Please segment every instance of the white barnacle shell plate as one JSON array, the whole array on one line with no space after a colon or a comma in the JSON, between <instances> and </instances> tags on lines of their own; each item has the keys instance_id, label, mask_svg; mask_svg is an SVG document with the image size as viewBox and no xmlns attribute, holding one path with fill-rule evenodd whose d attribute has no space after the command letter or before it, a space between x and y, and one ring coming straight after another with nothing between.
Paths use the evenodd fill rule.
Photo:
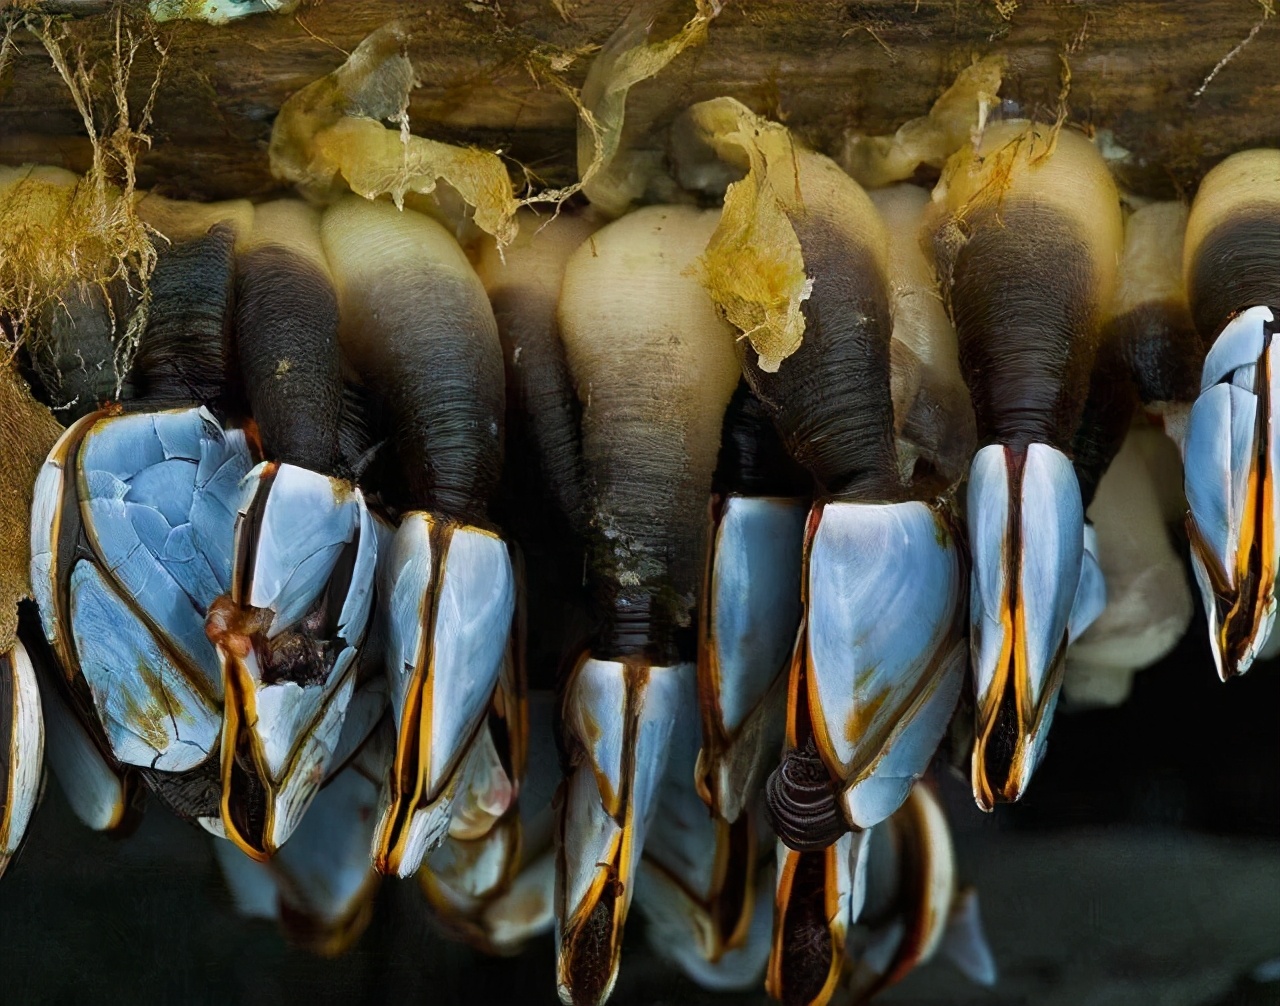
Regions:
<instances>
[{"instance_id":1,"label":"white barnacle shell plate","mask_svg":"<svg viewBox=\"0 0 1280 1006\"><path fill-rule=\"evenodd\" d=\"M333 751L326 778L326 782L345 766L362 749L382 720L387 708L387 689L385 681L379 676L360 680L347 707L338 741Z\"/></svg>"},{"instance_id":2,"label":"white barnacle shell plate","mask_svg":"<svg viewBox=\"0 0 1280 1006\"><path fill-rule=\"evenodd\" d=\"M1049 685L1048 674L1062 649L1084 562L1083 510L1078 481L1069 460L1061 452L1040 443L1028 446L1023 476L1020 514L1023 534L1019 594L1026 634L1023 641L1030 678L1032 702L1038 703Z\"/></svg>"},{"instance_id":3,"label":"white barnacle shell plate","mask_svg":"<svg viewBox=\"0 0 1280 1006\"><path fill-rule=\"evenodd\" d=\"M487 835L497 819L509 807L513 792L488 729L482 726L464 747L454 772L447 777L441 790L431 798L418 804L410 815L396 854L385 860L389 871L406 879L416 873L426 857L448 839L471 840ZM394 839L390 832L394 816L389 793L384 791L379 813L380 821L373 840L372 853L376 860Z\"/></svg>"},{"instance_id":4,"label":"white barnacle shell plate","mask_svg":"<svg viewBox=\"0 0 1280 1006\"><path fill-rule=\"evenodd\" d=\"M847 831L820 855L824 856L822 880L830 913L826 921L826 927L831 939L831 963L833 967L827 978L828 989L843 968L846 937L862 913L867 900L868 882L867 869L870 841L882 828L857 832ZM780 964L782 950L795 935L785 924L789 902L798 895L795 882L802 857L816 854L795 852L779 840L775 844L776 874L775 919L778 923L773 934L774 954L773 961ZM769 972L771 985L782 978L780 973L771 965Z\"/></svg>"},{"instance_id":5,"label":"white barnacle shell plate","mask_svg":"<svg viewBox=\"0 0 1280 1006\"><path fill-rule=\"evenodd\" d=\"M695 769L701 737L696 718L686 711L696 708L697 696L690 683L681 697L682 712L675 722L667 767L658 795L658 806L647 835L636 883L636 905L647 920L646 932L652 946L702 987L723 990L746 989L759 983L770 951L773 869L757 870L758 862L729 855L730 829L710 814L695 788ZM747 871L746 884L757 890L742 943L729 944L735 933L722 933L721 928L736 928L737 919L712 918L724 914L719 901L728 871Z\"/></svg>"},{"instance_id":6,"label":"white barnacle shell plate","mask_svg":"<svg viewBox=\"0 0 1280 1006\"><path fill-rule=\"evenodd\" d=\"M613 910L615 918L624 918L634 893L636 870L657 805L656 794L666 767L673 730L681 715L693 715L693 708L682 708L681 695L687 695L696 673L692 664L645 668L635 676L623 662L588 658L575 671L564 698L563 723L578 762L564 784L559 833L556 920L562 955L558 969L562 998L570 993L565 939L589 916L601 895L603 884L614 879L620 892ZM611 971L610 986L617 974Z\"/></svg>"},{"instance_id":7,"label":"white barnacle shell plate","mask_svg":"<svg viewBox=\"0 0 1280 1006\"><path fill-rule=\"evenodd\" d=\"M484 901L500 893L509 875L509 869L519 850L519 828L505 824L490 829L482 836L472 839L458 839L451 836L434 851L424 867L446 895L450 904L464 910L478 911Z\"/></svg>"},{"instance_id":8,"label":"white barnacle shell plate","mask_svg":"<svg viewBox=\"0 0 1280 1006\"><path fill-rule=\"evenodd\" d=\"M956 894L955 857L949 826L941 806L927 786L916 786L906 804L890 821L870 834L865 867L867 893L863 923L850 932L847 993L859 1002L883 988L883 981L892 973L900 975L932 957L940 948L951 917Z\"/></svg>"},{"instance_id":9,"label":"white barnacle shell plate","mask_svg":"<svg viewBox=\"0 0 1280 1006\"><path fill-rule=\"evenodd\" d=\"M344 599L338 621L339 635L351 646L361 640L368 620L377 556L377 535L360 491L329 477L294 465L278 464L271 482L252 559L251 588L247 603L274 613L267 634L271 638L296 624L313 606L327 587L342 550L359 534L359 545L348 591ZM240 488L241 513L246 512L255 497L268 462L251 471Z\"/></svg>"},{"instance_id":10,"label":"white barnacle shell plate","mask_svg":"<svg viewBox=\"0 0 1280 1006\"><path fill-rule=\"evenodd\" d=\"M482 721L492 703L507 655L515 603L514 574L506 544L493 532L445 521L423 511L404 516L381 560L378 571L385 667L398 740L397 773L401 759L407 760L403 791L389 792L373 849L380 868L409 877L448 834L461 839L481 837L509 804L514 790Z\"/></svg>"},{"instance_id":11,"label":"white barnacle shell plate","mask_svg":"<svg viewBox=\"0 0 1280 1006\"><path fill-rule=\"evenodd\" d=\"M789 660L801 614L800 585L805 520L809 506L804 501L731 496L726 502L714 542L712 632L720 673L717 703L725 727L732 731L741 726Z\"/></svg>"},{"instance_id":12,"label":"white barnacle shell plate","mask_svg":"<svg viewBox=\"0 0 1280 1006\"><path fill-rule=\"evenodd\" d=\"M1075 642L1098 618L1107 607L1107 591L1105 578L1098 554L1098 537L1096 529L1090 524L1086 523L1083 530L1083 545L1081 574L1068 622L1068 644Z\"/></svg>"},{"instance_id":13,"label":"white barnacle shell plate","mask_svg":"<svg viewBox=\"0 0 1280 1006\"><path fill-rule=\"evenodd\" d=\"M53 685L38 674L46 732L46 748L48 763L76 817L91 830L108 831L119 825L127 810L127 790L123 779L105 758L96 743Z\"/></svg>"},{"instance_id":14,"label":"white barnacle shell plate","mask_svg":"<svg viewBox=\"0 0 1280 1006\"><path fill-rule=\"evenodd\" d=\"M297 466L279 463L269 484L247 569L237 570L237 580L249 583L247 605L270 612L266 633L268 640L294 628L323 601L341 555L352 542L356 543L349 582L340 601L333 644L337 652L322 681L303 683L288 679L266 680L256 650L237 662L252 693L253 714L245 724L260 746L264 769L277 787L272 842L283 844L305 812L339 745L346 713L353 696L357 655L369 622L377 557L377 533L360 491L332 478ZM249 472L239 488L238 520L244 522L257 498L269 466L265 462Z\"/></svg>"},{"instance_id":15,"label":"white barnacle shell plate","mask_svg":"<svg viewBox=\"0 0 1280 1006\"><path fill-rule=\"evenodd\" d=\"M801 617L801 585L807 501L782 498L760 498L732 495L724 502L714 536L699 675L706 710L714 717L713 736L704 749L705 764L697 771L710 775L714 808L729 821L735 821L756 791L781 746L785 723L785 681Z\"/></svg>"},{"instance_id":16,"label":"white barnacle shell plate","mask_svg":"<svg viewBox=\"0 0 1280 1006\"><path fill-rule=\"evenodd\" d=\"M299 910L325 922L335 921L350 913L360 899L377 880L368 855L382 779L389 764L392 749L390 733L381 730L372 736L349 766L336 774L316 795L308 811L290 839L277 853L276 872L283 879L282 896Z\"/></svg>"},{"instance_id":17,"label":"white barnacle shell plate","mask_svg":"<svg viewBox=\"0 0 1280 1006\"><path fill-rule=\"evenodd\" d=\"M391 738L388 731L373 734L348 764L329 779L313 800L309 810L286 845L267 863L257 862L228 842L215 842L215 855L241 916L278 920L282 903L320 928L335 927L354 914L376 887L377 877L370 863L368 854L382 778L391 758Z\"/></svg>"},{"instance_id":18,"label":"white barnacle shell plate","mask_svg":"<svg viewBox=\"0 0 1280 1006\"><path fill-rule=\"evenodd\" d=\"M700 908L691 903L686 892L663 873L648 868L642 863L635 901L647 920L646 935L655 951L673 963L692 981L705 990L721 992L743 992L758 986L765 971L771 947L774 875L772 864L764 866L753 881L756 888L750 922L742 944L709 958L703 951L705 921L699 916Z\"/></svg>"},{"instance_id":19,"label":"white barnacle shell plate","mask_svg":"<svg viewBox=\"0 0 1280 1006\"><path fill-rule=\"evenodd\" d=\"M499 679L515 607L515 582L508 548L495 534L473 527L440 528L436 519L424 512L407 514L393 537L390 554L380 567L381 590L387 599L386 666L391 689L391 704L398 729L403 727L404 711L412 689L422 689L422 709L430 711L430 722L422 725L429 739L428 794L434 796L452 773L490 703Z\"/></svg>"},{"instance_id":20,"label":"white barnacle shell plate","mask_svg":"<svg viewBox=\"0 0 1280 1006\"><path fill-rule=\"evenodd\" d=\"M905 800L915 779L925 771L955 707L964 674L963 610L966 597L964 567L958 547L939 513L922 502L891 504L825 504L810 546L808 635L809 703L817 737L829 762L838 765L846 785L846 809L851 822L865 829L886 818Z\"/></svg>"},{"instance_id":21,"label":"white barnacle shell plate","mask_svg":"<svg viewBox=\"0 0 1280 1006\"><path fill-rule=\"evenodd\" d=\"M463 840L450 835L431 856L420 875L423 887L438 912L480 928L491 945L500 952L514 951L528 938L549 929L553 922L555 859L552 850L552 800L561 777L552 724L555 697L548 691L534 691L528 696L529 740L528 772L519 791L518 820L509 815L478 839Z\"/></svg>"},{"instance_id":22,"label":"white barnacle shell plate","mask_svg":"<svg viewBox=\"0 0 1280 1006\"><path fill-rule=\"evenodd\" d=\"M1026 448L1020 495L1014 497L1006 448L996 444L984 448L973 459L968 490L968 514L973 565L970 612L971 653L979 705L997 702L994 689L1004 686L1005 666L1016 667L1019 707L1038 710L1035 720L1025 725L1027 757L1018 760L1017 792L1023 791L1041 755L1058 693L1061 661L1085 563L1084 516L1078 481L1068 458L1054 447L1034 442ZM1013 555L1013 521L1018 522L1017 532L1021 547Z\"/></svg>"},{"instance_id":23,"label":"white barnacle shell plate","mask_svg":"<svg viewBox=\"0 0 1280 1006\"><path fill-rule=\"evenodd\" d=\"M716 880L718 824L700 798L694 785L694 771L700 740L697 720L689 711L696 709L697 697L692 681L680 681L681 693L678 698L680 714L674 720L668 748L667 766L657 796L657 809L646 840L644 855L673 876L693 895L704 900L709 898Z\"/></svg>"},{"instance_id":24,"label":"white barnacle shell plate","mask_svg":"<svg viewBox=\"0 0 1280 1006\"><path fill-rule=\"evenodd\" d=\"M1257 408L1256 396L1232 384L1217 384L1202 393L1192 407L1185 446L1186 493L1192 520L1208 554L1204 558L1192 553L1201 565L1207 560L1215 563L1217 574L1228 587L1235 586L1236 566L1241 520L1248 493Z\"/></svg>"},{"instance_id":25,"label":"white barnacle shell plate","mask_svg":"<svg viewBox=\"0 0 1280 1006\"><path fill-rule=\"evenodd\" d=\"M53 541L35 541L40 531L33 527L33 566L46 633L56 646L68 620L75 657L91 692L114 755L123 763L180 772L200 764L217 744L221 682L216 655L203 630L207 606L228 587L236 485L249 466L249 451L240 431L224 431L208 411L202 408L99 418L82 437L74 468L80 515L93 557L77 559L70 573L70 611L64 614L57 607ZM65 462L56 445L38 480L32 520L48 518L44 534L60 522Z\"/></svg>"},{"instance_id":26,"label":"white barnacle shell plate","mask_svg":"<svg viewBox=\"0 0 1280 1006\"><path fill-rule=\"evenodd\" d=\"M12 649L0 656L0 800L0 875L17 851L25 833L40 793L43 773L44 732L39 688L33 666L23 645L16 641Z\"/></svg>"},{"instance_id":27,"label":"white barnacle shell plate","mask_svg":"<svg viewBox=\"0 0 1280 1006\"><path fill-rule=\"evenodd\" d=\"M1280 465L1280 413L1275 404L1280 393L1280 360L1268 329L1276 319L1269 307L1252 307L1229 321L1207 354L1202 376L1202 392L1191 408L1184 443L1185 489L1193 533L1192 564L1210 624L1210 636L1220 677L1246 671L1260 651L1274 623L1276 607L1274 590L1263 596L1256 625L1250 626L1251 636L1235 667L1229 667L1220 642L1222 610L1218 593L1238 590L1241 570L1245 563L1241 543L1246 519L1252 521L1251 540L1262 545L1263 564L1274 563L1274 550L1266 547L1280 524L1280 496L1272 488ZM1265 400L1259 393L1259 373L1270 375ZM1261 570L1268 583L1275 578L1275 566ZM1260 487L1263 506L1256 506Z\"/></svg>"},{"instance_id":28,"label":"white barnacle shell plate","mask_svg":"<svg viewBox=\"0 0 1280 1006\"><path fill-rule=\"evenodd\" d=\"M494 946L503 949L515 949L527 940L550 930L554 923L554 900L556 869L556 859L551 850L547 850L520 871L503 894L488 904L482 911L482 922Z\"/></svg>"}]
</instances>

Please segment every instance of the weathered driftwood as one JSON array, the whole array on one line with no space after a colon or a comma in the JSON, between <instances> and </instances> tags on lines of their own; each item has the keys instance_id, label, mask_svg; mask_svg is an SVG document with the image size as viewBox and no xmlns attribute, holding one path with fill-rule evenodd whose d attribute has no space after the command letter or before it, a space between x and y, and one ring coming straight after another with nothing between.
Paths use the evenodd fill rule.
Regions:
<instances>
[{"instance_id":1,"label":"weathered driftwood","mask_svg":"<svg viewBox=\"0 0 1280 1006\"><path fill-rule=\"evenodd\" d=\"M1054 115L1067 77L1071 120L1111 132L1133 155L1122 170L1130 187L1151 194L1185 190L1216 160L1239 148L1280 143L1280 18L1268 17L1269 0L727 0L706 44L680 56L659 79L634 88L628 113L633 122L661 122L689 102L727 93L787 123L821 149L832 150L847 129L884 133L922 113L973 56L997 51L1009 59L1003 94L1034 114ZM274 115L287 95L336 67L365 35L395 17L413 32L411 54L422 80L409 109L414 132L501 149L551 183L573 180L576 110L565 94L529 70L529 55L540 46L541 66L557 54L582 52L562 73L567 82L580 85L590 58L583 48L604 42L631 7L629 0L364 0L304 3L296 15L255 15L218 27L200 22L169 22L155 29L169 54L156 99L151 148L140 161L139 181L170 195L207 198L264 194L277 187L270 175L265 151ZM20 28L0 83L0 164L40 161L83 170L90 159L81 119L42 45ZM103 79L109 70L117 19L100 3L60 3L58 8L88 11L68 28ZM145 98L158 58L150 44L138 51L129 90L137 108ZM40 6L33 0L0 0L2 14ZM672 2L672 26L693 10L690 3Z\"/></svg>"}]
</instances>

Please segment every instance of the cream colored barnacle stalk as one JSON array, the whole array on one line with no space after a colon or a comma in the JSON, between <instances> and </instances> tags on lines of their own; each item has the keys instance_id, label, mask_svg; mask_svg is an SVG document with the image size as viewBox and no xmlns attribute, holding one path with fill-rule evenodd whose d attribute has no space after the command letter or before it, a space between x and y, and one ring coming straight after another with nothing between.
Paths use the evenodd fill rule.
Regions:
<instances>
[{"instance_id":1,"label":"cream colored barnacle stalk","mask_svg":"<svg viewBox=\"0 0 1280 1006\"><path fill-rule=\"evenodd\" d=\"M1181 251L1187 218L1186 206L1178 202L1158 202L1134 209L1125 220L1124 245L1110 316L1103 327L1085 403L1074 438L1072 454L1084 508L1088 511L1098 486L1128 432L1139 402L1173 432L1185 425L1185 413L1196 392L1204 350L1190 318L1181 277ZM1069 624L1069 639L1074 641L1103 607L1106 591L1099 567L1096 535L1091 524L1086 524L1085 552L1080 585Z\"/></svg>"},{"instance_id":2,"label":"cream colored barnacle stalk","mask_svg":"<svg viewBox=\"0 0 1280 1006\"><path fill-rule=\"evenodd\" d=\"M1085 507L1089 506L1098 485L1125 436L1138 405L1162 422L1176 441L1181 439L1189 404L1197 395L1204 350L1189 313L1182 278L1182 248L1188 209L1180 202L1155 202L1134 209L1125 220L1124 245L1110 316L1103 327L1088 394L1075 436L1073 457Z\"/></svg>"},{"instance_id":3,"label":"cream colored barnacle stalk","mask_svg":"<svg viewBox=\"0 0 1280 1006\"><path fill-rule=\"evenodd\" d=\"M204 203L172 199L148 191L138 195L135 202L135 210L139 219L155 234L162 249L200 237L219 224L228 227L238 235L246 235L252 230L255 210L254 205L245 198Z\"/></svg>"},{"instance_id":4,"label":"cream colored barnacle stalk","mask_svg":"<svg viewBox=\"0 0 1280 1006\"><path fill-rule=\"evenodd\" d=\"M934 195L939 220L933 239L946 299L957 328L962 369L971 392L981 446L971 465L967 504L973 568L970 607L970 646L977 696L977 739L971 763L974 797L982 808L1021 797L1041 756L1059 691L1069 620L1081 577L1084 548L1084 516L1079 485L1068 454L1083 408L1102 326L1111 303L1123 237L1118 195L1100 153L1079 133L1023 122L1006 122L987 128L977 146L970 145L951 158Z\"/></svg>"},{"instance_id":5,"label":"cream colored barnacle stalk","mask_svg":"<svg viewBox=\"0 0 1280 1006\"><path fill-rule=\"evenodd\" d=\"M1171 528L1186 517L1180 482L1181 471L1176 448L1157 427L1135 422L1099 484L1086 513L1096 531L1099 566L1106 583L1106 605L1098 616L1068 647L1063 687L1065 697L1073 706L1118 705L1128 697L1134 673L1166 657L1184 635L1195 611L1184 558L1179 554Z\"/></svg>"},{"instance_id":6,"label":"cream colored barnacle stalk","mask_svg":"<svg viewBox=\"0 0 1280 1006\"><path fill-rule=\"evenodd\" d=\"M1145 204L1130 212L1124 223L1124 245L1115 297L1099 351L1099 368L1118 360L1127 373L1145 410L1163 419L1167 429L1185 424L1185 409L1197 394L1205 349L1190 312L1183 275L1183 250L1188 220L1188 207L1178 200Z\"/></svg>"},{"instance_id":7,"label":"cream colored barnacle stalk","mask_svg":"<svg viewBox=\"0 0 1280 1006\"><path fill-rule=\"evenodd\" d=\"M525 210L518 214L519 234L513 244L500 249L495 241L486 241L476 266L491 301L502 347L506 386L505 441L501 521L521 554L524 648L530 687L552 688L563 660L576 658L587 632L586 595L583 585L584 544L580 530L584 499L579 405L558 327L557 308L568 257L604 222L594 210L562 207L553 216Z\"/></svg>"},{"instance_id":8,"label":"cream colored barnacle stalk","mask_svg":"<svg viewBox=\"0 0 1280 1006\"><path fill-rule=\"evenodd\" d=\"M891 383L899 459L905 479L936 487L939 492L954 486L964 477L975 447L975 422L969 394L959 370L957 336L944 305L933 265L922 246L930 202L928 189L905 183L867 192L885 224L889 237L888 277L893 321L891 351Z\"/></svg>"},{"instance_id":9,"label":"cream colored barnacle stalk","mask_svg":"<svg viewBox=\"0 0 1280 1006\"><path fill-rule=\"evenodd\" d=\"M285 200L256 207L251 231L240 236L236 252L236 346L243 385L264 459L247 474L238 487L230 587L210 608L205 631L217 648L226 700L221 742L221 815L228 837L252 857L269 858L293 832L327 772L355 686L357 659L369 619L377 552L376 532L360 491L349 479L338 444L343 405L338 336L338 304L320 235L320 213L301 202Z\"/></svg>"},{"instance_id":10,"label":"cream colored barnacle stalk","mask_svg":"<svg viewBox=\"0 0 1280 1006\"><path fill-rule=\"evenodd\" d=\"M1190 598L1170 547L1158 493L1142 455L1130 450L1100 502L1095 498L1125 440L1159 438L1159 431L1132 426L1139 403L1173 433L1185 425L1185 414L1198 389L1203 347L1190 318L1182 280L1182 247L1188 209L1180 202L1154 202L1135 209L1128 215L1116 294L1102 335L1083 412L1073 440L1073 460L1087 517L1082 575L1068 623L1067 675L1076 674L1076 687L1068 689L1077 699L1092 692L1100 700L1110 686L1114 697L1125 694L1133 671L1157 660L1180 635L1190 616ZM1089 641L1079 653L1074 646L1082 636ZM1080 655L1087 650L1094 654L1092 662Z\"/></svg>"},{"instance_id":11,"label":"cream colored barnacle stalk","mask_svg":"<svg viewBox=\"0 0 1280 1006\"><path fill-rule=\"evenodd\" d=\"M408 877L446 836L480 838L505 813L518 788L524 741L523 688L509 654L516 585L508 546L488 518L488 501L497 483L502 459L503 371L496 327L482 284L454 238L432 218L349 196L325 211L322 230L339 291L342 349L364 385L384 403L394 429L403 514L379 570L380 604L384 605L386 668L398 736L388 799L373 839L373 859L379 871Z\"/></svg>"},{"instance_id":12,"label":"cream colored barnacle stalk","mask_svg":"<svg viewBox=\"0 0 1280 1006\"><path fill-rule=\"evenodd\" d=\"M730 331L690 271L716 224L717 214L682 208L651 208L632 213L591 236L569 259L560 298L560 329L582 412L583 461L589 493L582 530L589 543L587 577L602 629L562 687L562 740L570 770L561 794L556 912L559 946L557 979L565 1003L598 1003L607 998L616 979L622 932L677 717L695 714L680 701L695 674L691 625L705 546L705 515L723 415L739 376Z\"/></svg>"},{"instance_id":13,"label":"cream colored barnacle stalk","mask_svg":"<svg viewBox=\"0 0 1280 1006\"><path fill-rule=\"evenodd\" d=\"M1235 154L1212 170L1204 179L1192 205L1184 248L1184 275L1192 316L1199 334L1208 345L1198 394L1188 419L1183 451L1193 567L1208 617L1212 647L1219 675L1224 679L1247 671L1273 628L1276 613L1277 531L1280 526L1280 502L1276 482L1280 462L1276 399L1280 392L1280 368L1276 362L1280 304L1280 150L1258 149Z\"/></svg>"}]
</instances>

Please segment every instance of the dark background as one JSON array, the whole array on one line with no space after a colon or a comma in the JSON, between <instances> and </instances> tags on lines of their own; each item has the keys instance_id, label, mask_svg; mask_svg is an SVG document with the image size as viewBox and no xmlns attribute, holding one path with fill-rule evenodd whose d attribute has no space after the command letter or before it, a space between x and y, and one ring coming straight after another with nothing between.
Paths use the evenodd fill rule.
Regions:
<instances>
[{"instance_id":1,"label":"dark background","mask_svg":"<svg viewBox=\"0 0 1280 1006\"><path fill-rule=\"evenodd\" d=\"M1171 658L1137 676L1133 697L1121 708L1058 715L1047 757L1022 804L979 814L958 778L942 782L955 827L962 879L976 884L1002 981L993 992L974 988L945 962L933 961L883 998L885 1002L920 1003L1239 1006L1280 1003L1280 983L1259 984L1247 977L1259 965L1280 955L1280 665L1260 663L1243 680L1217 682L1200 619ZM123 842L90 833L73 818L56 784L51 781L23 852L0 883L0 1001L7 1003L303 1003L313 1006L422 1002L445 1004L554 1003L553 946L548 936L512 959L489 960L445 939L433 927L415 883L384 883L373 923L355 950L339 961L322 960L288 946L271 925L237 919L210 855L211 839L153 806L139 831ZM765 997L704 994L651 955L634 913L614 1004L763 1003Z\"/></svg>"}]
</instances>

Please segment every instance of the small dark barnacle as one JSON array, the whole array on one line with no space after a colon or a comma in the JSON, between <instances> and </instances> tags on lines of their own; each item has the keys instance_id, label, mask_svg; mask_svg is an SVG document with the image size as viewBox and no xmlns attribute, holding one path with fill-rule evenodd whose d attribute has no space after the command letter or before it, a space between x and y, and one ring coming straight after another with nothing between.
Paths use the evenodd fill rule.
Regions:
<instances>
[{"instance_id":1,"label":"small dark barnacle","mask_svg":"<svg viewBox=\"0 0 1280 1006\"><path fill-rule=\"evenodd\" d=\"M769 778L766 787L766 806L770 823L779 839L790 848L798 852L817 852L833 843L850 828L839 808L836 789L811 737L802 747L789 750L778 767Z\"/></svg>"}]
</instances>

